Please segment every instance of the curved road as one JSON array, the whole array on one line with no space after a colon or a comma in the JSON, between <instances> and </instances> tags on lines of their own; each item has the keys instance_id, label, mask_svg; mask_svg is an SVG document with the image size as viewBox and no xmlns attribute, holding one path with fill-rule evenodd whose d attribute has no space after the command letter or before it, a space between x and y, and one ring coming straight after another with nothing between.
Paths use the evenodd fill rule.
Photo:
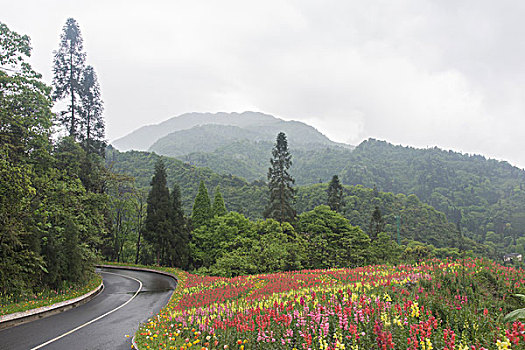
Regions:
<instances>
[{"instance_id":1,"label":"curved road","mask_svg":"<svg viewBox=\"0 0 525 350\"><path fill-rule=\"evenodd\" d=\"M139 323L144 322L166 305L176 285L175 279L158 274L147 272L116 269L96 269L103 276L104 286L103 292L86 304L59 314L0 331L0 349L18 350L39 349L92 349L130 349L132 336L138 328ZM69 334L73 329L78 329Z\"/></svg>"}]
</instances>

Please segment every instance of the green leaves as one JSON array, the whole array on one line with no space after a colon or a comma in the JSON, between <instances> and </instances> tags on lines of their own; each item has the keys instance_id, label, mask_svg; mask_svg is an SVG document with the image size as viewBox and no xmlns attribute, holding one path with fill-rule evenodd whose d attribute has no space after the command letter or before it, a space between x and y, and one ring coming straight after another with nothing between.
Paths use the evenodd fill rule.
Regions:
<instances>
[{"instance_id":1,"label":"green leaves","mask_svg":"<svg viewBox=\"0 0 525 350\"><path fill-rule=\"evenodd\" d=\"M513 322L519 320L525 319L525 308L520 308L522 309L517 309L505 315L504 320L505 323L509 322ZM512 296L522 301L523 302L525 302L525 295L521 294L513 294Z\"/></svg>"},{"instance_id":2,"label":"green leaves","mask_svg":"<svg viewBox=\"0 0 525 350\"><path fill-rule=\"evenodd\" d=\"M525 319L525 308L521 308L523 309L518 309L513 311L509 313L504 317L504 321L505 323L509 322L513 322L518 320Z\"/></svg>"}]
</instances>

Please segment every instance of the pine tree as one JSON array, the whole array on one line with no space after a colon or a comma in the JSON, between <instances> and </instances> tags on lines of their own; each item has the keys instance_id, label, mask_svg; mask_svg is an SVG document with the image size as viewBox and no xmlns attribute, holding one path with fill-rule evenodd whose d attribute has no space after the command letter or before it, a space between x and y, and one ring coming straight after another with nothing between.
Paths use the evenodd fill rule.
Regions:
<instances>
[{"instance_id":1,"label":"pine tree","mask_svg":"<svg viewBox=\"0 0 525 350\"><path fill-rule=\"evenodd\" d=\"M69 99L67 110L59 112L59 119L69 130L69 136L75 138L79 136L79 116L82 85L81 82L84 69L86 55L83 51L83 40L77 22L72 18L68 18L62 32L59 50L54 52L54 62L53 71L54 75L53 82L53 98L55 101L67 98Z\"/></svg>"},{"instance_id":2,"label":"pine tree","mask_svg":"<svg viewBox=\"0 0 525 350\"><path fill-rule=\"evenodd\" d=\"M213 201L212 211L212 215L215 216L223 216L227 214L227 210L221 193L220 191L220 187L218 185L215 190L214 203Z\"/></svg>"},{"instance_id":3,"label":"pine tree","mask_svg":"<svg viewBox=\"0 0 525 350\"><path fill-rule=\"evenodd\" d=\"M178 184L175 184L171 193L172 203L172 238L170 242L171 262L172 267L187 268L189 259L189 233L187 228L182 206L180 188Z\"/></svg>"},{"instance_id":4,"label":"pine tree","mask_svg":"<svg viewBox=\"0 0 525 350\"><path fill-rule=\"evenodd\" d=\"M277 136L275 145L272 151L271 167L269 169L268 174L269 198L270 196L269 204L264 213L265 218L273 218L281 223L286 221L290 222L294 221L296 214L293 204L295 191L292 186L295 181L288 171L292 164L291 155L288 150L288 146L286 136L282 131Z\"/></svg>"},{"instance_id":5,"label":"pine tree","mask_svg":"<svg viewBox=\"0 0 525 350\"><path fill-rule=\"evenodd\" d=\"M334 175L332 179L329 184L327 191L328 199L327 203L331 210L338 212L341 212L344 206L343 188L341 184L337 175Z\"/></svg>"},{"instance_id":6,"label":"pine tree","mask_svg":"<svg viewBox=\"0 0 525 350\"><path fill-rule=\"evenodd\" d=\"M372 214L372 215L369 227L369 234L370 238L372 241L376 239L380 233L384 231L385 224L381 214L381 212L378 206L375 206L375 208Z\"/></svg>"},{"instance_id":7,"label":"pine tree","mask_svg":"<svg viewBox=\"0 0 525 350\"><path fill-rule=\"evenodd\" d=\"M192 221L194 229L204 225L208 224L212 216L211 206L209 197L207 189L203 181L201 181L199 187L198 193L197 193L193 207L192 214Z\"/></svg>"},{"instance_id":8,"label":"pine tree","mask_svg":"<svg viewBox=\"0 0 525 350\"><path fill-rule=\"evenodd\" d=\"M159 159L155 166L155 173L151 182L151 189L148 196L147 203L147 214L145 224L144 239L148 241L152 244L158 264L165 262L166 251L168 238L171 234L172 219L171 217L172 207L170 201L170 196L166 178L166 168L163 160Z\"/></svg>"},{"instance_id":9,"label":"pine tree","mask_svg":"<svg viewBox=\"0 0 525 350\"><path fill-rule=\"evenodd\" d=\"M87 66L82 73L80 95L81 99L80 116L80 123L82 127L82 133L79 137L83 140L84 147L88 153L97 153L104 158L106 144L104 140L105 132L105 124L102 117L103 107L103 103L101 96L100 88L96 74L92 66Z\"/></svg>"}]
</instances>

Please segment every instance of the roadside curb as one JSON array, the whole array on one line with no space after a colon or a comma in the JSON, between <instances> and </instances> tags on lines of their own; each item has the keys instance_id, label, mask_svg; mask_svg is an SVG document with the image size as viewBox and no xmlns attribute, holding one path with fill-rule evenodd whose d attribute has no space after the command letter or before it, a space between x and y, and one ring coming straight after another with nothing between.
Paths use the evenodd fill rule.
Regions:
<instances>
[{"instance_id":1,"label":"roadside curb","mask_svg":"<svg viewBox=\"0 0 525 350\"><path fill-rule=\"evenodd\" d=\"M57 303L51 305L20 312L0 316L0 330L5 329L39 319L54 315L79 306L86 303L96 297L104 288L103 281L100 285L91 291L79 297Z\"/></svg>"},{"instance_id":2,"label":"roadside curb","mask_svg":"<svg viewBox=\"0 0 525 350\"><path fill-rule=\"evenodd\" d=\"M122 269L126 270L143 271L155 273L170 277L173 278L178 284L178 278L174 275L170 273L162 271L147 268L137 267L127 266L109 265L105 265L97 264L96 267L101 268L105 268ZM131 340L133 349L139 350L138 346L135 340L135 336L133 336Z\"/></svg>"}]
</instances>

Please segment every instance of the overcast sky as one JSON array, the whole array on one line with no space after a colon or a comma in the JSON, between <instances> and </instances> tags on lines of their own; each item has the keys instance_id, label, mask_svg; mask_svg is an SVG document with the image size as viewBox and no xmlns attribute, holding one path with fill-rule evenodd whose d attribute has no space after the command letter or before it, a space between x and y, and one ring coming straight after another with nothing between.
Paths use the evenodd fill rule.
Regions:
<instances>
[{"instance_id":1,"label":"overcast sky","mask_svg":"<svg viewBox=\"0 0 525 350\"><path fill-rule=\"evenodd\" d=\"M104 100L107 138L112 141L145 124L153 124L186 112L261 111L289 120L300 120L312 125L335 141L357 144L370 137L386 140L395 144L450 149L508 161L514 165L525 168L525 2L514 0L448 0L272 1L196 1L118 1L108 0L72 1L60 0L32 1L3 1L0 20L19 33L30 35L34 49L31 62L48 83L52 80L52 51L58 48L60 34L67 18L72 16L79 23L89 64L93 65L99 77Z\"/></svg>"}]
</instances>

